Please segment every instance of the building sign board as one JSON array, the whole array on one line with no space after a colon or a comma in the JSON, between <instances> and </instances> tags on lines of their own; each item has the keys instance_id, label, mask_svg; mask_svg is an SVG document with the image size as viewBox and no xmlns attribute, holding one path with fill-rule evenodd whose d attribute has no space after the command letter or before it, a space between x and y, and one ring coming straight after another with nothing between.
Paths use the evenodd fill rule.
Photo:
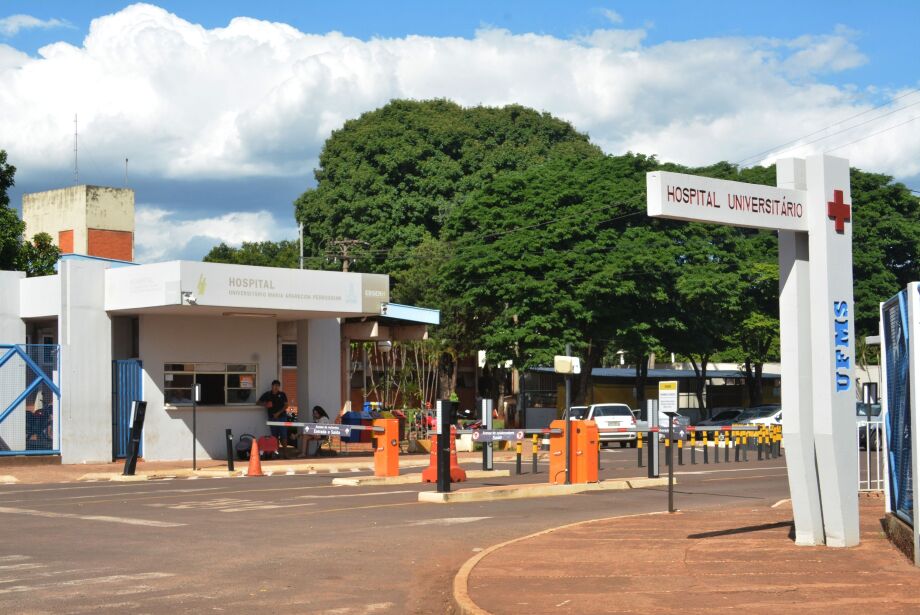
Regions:
<instances>
[{"instance_id":1,"label":"building sign board","mask_svg":"<svg viewBox=\"0 0 920 615\"><path fill-rule=\"evenodd\" d=\"M808 231L806 191L709 178L677 173L660 171L647 174L648 216L757 228L802 231Z\"/></svg>"},{"instance_id":2,"label":"building sign board","mask_svg":"<svg viewBox=\"0 0 920 615\"><path fill-rule=\"evenodd\" d=\"M678 381L661 381L659 384L659 395L658 400L660 413L678 413Z\"/></svg>"},{"instance_id":3,"label":"building sign board","mask_svg":"<svg viewBox=\"0 0 920 615\"><path fill-rule=\"evenodd\" d=\"M773 230L778 230L780 277L780 303L783 423L786 458L797 545L855 546L859 541L856 448L851 441L855 430L853 340L852 219L849 163L844 159L816 154L805 159L783 159L776 161L777 188L661 171L647 174L647 209L650 216ZM665 401L659 400L660 409L666 412Z\"/></svg>"}]
</instances>

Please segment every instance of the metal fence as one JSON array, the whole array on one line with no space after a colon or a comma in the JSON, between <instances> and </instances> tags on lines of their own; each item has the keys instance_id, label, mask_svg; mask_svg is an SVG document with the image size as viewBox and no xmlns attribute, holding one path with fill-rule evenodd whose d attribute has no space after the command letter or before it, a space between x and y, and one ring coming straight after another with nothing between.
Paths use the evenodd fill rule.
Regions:
<instances>
[{"instance_id":1,"label":"metal fence","mask_svg":"<svg viewBox=\"0 0 920 615\"><path fill-rule=\"evenodd\" d=\"M858 487L860 491L880 492L885 490L885 470L883 444L883 423L881 419L858 420L857 427L857 434L859 447L858 462Z\"/></svg>"},{"instance_id":2,"label":"metal fence","mask_svg":"<svg viewBox=\"0 0 920 615\"><path fill-rule=\"evenodd\" d=\"M59 365L60 349L58 345L33 344L28 345L0 344L0 455L30 455L57 454L60 450L60 411Z\"/></svg>"},{"instance_id":3,"label":"metal fence","mask_svg":"<svg viewBox=\"0 0 920 615\"><path fill-rule=\"evenodd\" d=\"M909 396L909 353L906 291L903 291L883 305L881 329L885 346L885 394L887 398L886 431L890 486L891 509L905 522L913 526L913 503L911 435L911 406Z\"/></svg>"}]
</instances>

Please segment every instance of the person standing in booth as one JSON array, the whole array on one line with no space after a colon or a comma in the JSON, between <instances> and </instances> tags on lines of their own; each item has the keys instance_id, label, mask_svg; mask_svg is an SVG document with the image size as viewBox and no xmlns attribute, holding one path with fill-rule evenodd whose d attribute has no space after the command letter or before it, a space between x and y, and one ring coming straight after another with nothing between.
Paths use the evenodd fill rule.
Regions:
<instances>
[{"instance_id":1,"label":"person standing in booth","mask_svg":"<svg viewBox=\"0 0 920 615\"><path fill-rule=\"evenodd\" d=\"M269 421L286 421L287 417L286 412L288 401L286 394L281 389L281 383L277 379L272 381L270 390L264 393L258 400L258 404L266 408ZM271 435L277 439L281 447L287 446L287 431L285 427L279 426L270 426Z\"/></svg>"}]
</instances>

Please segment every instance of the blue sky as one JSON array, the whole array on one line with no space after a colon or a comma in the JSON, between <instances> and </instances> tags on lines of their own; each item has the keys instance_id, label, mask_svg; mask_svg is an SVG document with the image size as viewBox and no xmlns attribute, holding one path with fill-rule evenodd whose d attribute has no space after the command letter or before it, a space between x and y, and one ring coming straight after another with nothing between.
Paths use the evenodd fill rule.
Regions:
<instances>
[{"instance_id":1,"label":"blue sky","mask_svg":"<svg viewBox=\"0 0 920 615\"><path fill-rule=\"evenodd\" d=\"M920 98L916 60L920 55L920 2L807 2L357 2L156 2L153 7L122 2L51 2L0 1L0 143L19 170L13 195L71 183L73 112L81 116L81 182L123 184L124 158L129 157L129 184L136 189L140 219L150 230L138 239L141 259L198 258L220 239L232 242L289 236L293 228L291 201L312 183L311 173L324 138L344 121L396 97L448 97L464 104L524 104L565 117L609 152L640 151L691 164L735 160L797 140L783 155L828 151L848 157L857 165L920 184L918 121ZM799 138L821 129L819 142ZM850 117L872 120L859 128Z\"/></svg>"}]
</instances>

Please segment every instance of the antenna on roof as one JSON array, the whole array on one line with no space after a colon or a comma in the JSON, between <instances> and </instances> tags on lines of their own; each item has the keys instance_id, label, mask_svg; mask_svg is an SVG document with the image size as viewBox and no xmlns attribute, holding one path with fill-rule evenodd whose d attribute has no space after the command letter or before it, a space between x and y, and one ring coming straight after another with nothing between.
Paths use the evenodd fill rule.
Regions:
<instances>
[{"instance_id":1,"label":"antenna on roof","mask_svg":"<svg viewBox=\"0 0 920 615\"><path fill-rule=\"evenodd\" d=\"M128 164L129 160L126 156L125 161L125 175L124 184L126 188L128 185Z\"/></svg>"},{"instance_id":2,"label":"antenna on roof","mask_svg":"<svg viewBox=\"0 0 920 615\"><path fill-rule=\"evenodd\" d=\"M78 184L78 118L75 112L74 121L74 185Z\"/></svg>"}]
</instances>

